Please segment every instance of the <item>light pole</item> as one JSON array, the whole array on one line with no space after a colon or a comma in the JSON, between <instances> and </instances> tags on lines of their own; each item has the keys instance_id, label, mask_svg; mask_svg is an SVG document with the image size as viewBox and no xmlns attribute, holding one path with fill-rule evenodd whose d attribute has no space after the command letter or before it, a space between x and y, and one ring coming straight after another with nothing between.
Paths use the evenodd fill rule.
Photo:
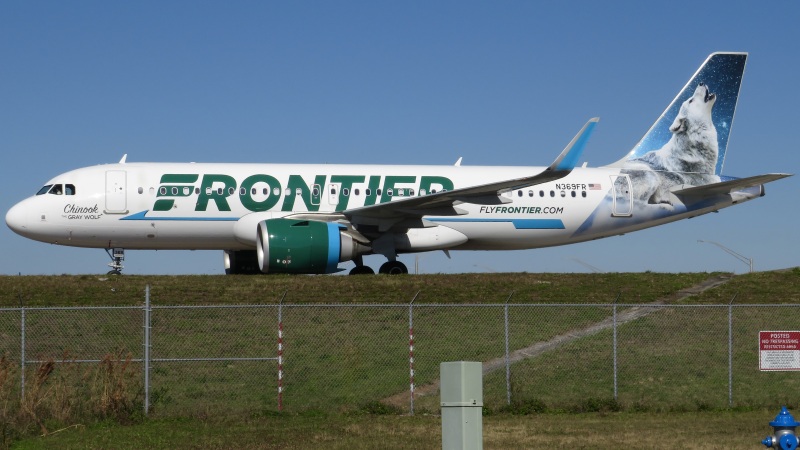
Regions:
<instances>
[{"instance_id":1,"label":"light pole","mask_svg":"<svg viewBox=\"0 0 800 450\"><path fill-rule=\"evenodd\" d=\"M707 243L715 245L720 248L727 253L741 261L749 266L749 272L752 273L753 271L753 259L745 256L729 248L728 248L717 242L713 241L697 240L698 243Z\"/></svg>"}]
</instances>

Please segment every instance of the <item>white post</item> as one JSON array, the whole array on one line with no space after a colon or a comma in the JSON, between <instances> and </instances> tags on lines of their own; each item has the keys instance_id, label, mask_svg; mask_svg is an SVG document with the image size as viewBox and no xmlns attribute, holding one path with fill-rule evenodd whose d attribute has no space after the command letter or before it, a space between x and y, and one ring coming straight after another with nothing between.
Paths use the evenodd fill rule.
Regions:
<instances>
[{"instance_id":1,"label":"white post","mask_svg":"<svg viewBox=\"0 0 800 450\"><path fill-rule=\"evenodd\" d=\"M444 362L440 364L442 436L442 450L460 449L467 450L482 450L482 414L483 402L482 379L482 363L460 361L456 362Z\"/></svg>"}]
</instances>

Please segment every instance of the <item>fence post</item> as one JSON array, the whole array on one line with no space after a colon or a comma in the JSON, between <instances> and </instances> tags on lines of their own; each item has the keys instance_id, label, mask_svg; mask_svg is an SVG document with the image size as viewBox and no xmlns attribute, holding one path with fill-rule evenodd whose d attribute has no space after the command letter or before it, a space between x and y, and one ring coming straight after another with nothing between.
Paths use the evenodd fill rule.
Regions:
<instances>
[{"instance_id":1,"label":"fence post","mask_svg":"<svg viewBox=\"0 0 800 450\"><path fill-rule=\"evenodd\" d=\"M283 294L279 301L278 310L278 370L277 374L278 380L277 379L278 387L278 411L283 412L283 402L282 398L283 390L283 333L282 310L283 302L288 292L288 290L283 293Z\"/></svg>"},{"instance_id":2,"label":"fence post","mask_svg":"<svg viewBox=\"0 0 800 450\"><path fill-rule=\"evenodd\" d=\"M509 302L516 291L512 291L508 297L505 304L504 309L505 347L505 355L506 377L507 399L507 404L511 405L511 389L510 366L509 341L510 336L509 327Z\"/></svg>"},{"instance_id":3,"label":"fence post","mask_svg":"<svg viewBox=\"0 0 800 450\"><path fill-rule=\"evenodd\" d=\"M21 320L21 401L24 402L25 392L25 366L26 362L25 347L25 310L23 302L21 295L19 297L20 302Z\"/></svg>"},{"instance_id":4,"label":"fence post","mask_svg":"<svg viewBox=\"0 0 800 450\"><path fill-rule=\"evenodd\" d=\"M144 393L145 397L144 402L144 413L146 417L149 413L150 399L150 350L151 346L150 342L151 320L150 289L150 285L147 283L145 291L144 318L143 330L144 338L144 354L143 358L144 366Z\"/></svg>"},{"instance_id":5,"label":"fence post","mask_svg":"<svg viewBox=\"0 0 800 450\"><path fill-rule=\"evenodd\" d=\"M621 291L614 300L612 309L613 313L613 344L612 342L613 350L613 384L614 400L617 401L618 399L618 375L617 336L618 331L617 316L617 304L621 295Z\"/></svg>"},{"instance_id":6,"label":"fence post","mask_svg":"<svg viewBox=\"0 0 800 450\"><path fill-rule=\"evenodd\" d=\"M728 346L729 384L729 407L733 407L733 332L732 325L733 317L732 312L733 308L733 304L738 294L738 292L734 294L728 306Z\"/></svg>"},{"instance_id":7,"label":"fence post","mask_svg":"<svg viewBox=\"0 0 800 450\"><path fill-rule=\"evenodd\" d=\"M417 292L409 303L409 360L410 394L410 415L414 416L414 393L415 389L414 368L414 344L413 321L413 303L417 298L421 291L417 291Z\"/></svg>"}]
</instances>

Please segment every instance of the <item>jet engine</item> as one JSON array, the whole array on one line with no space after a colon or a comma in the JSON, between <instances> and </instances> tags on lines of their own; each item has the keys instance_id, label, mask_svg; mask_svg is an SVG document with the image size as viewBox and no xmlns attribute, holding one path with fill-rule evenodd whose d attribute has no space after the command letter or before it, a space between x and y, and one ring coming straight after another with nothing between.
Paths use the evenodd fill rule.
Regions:
<instances>
[{"instance_id":1,"label":"jet engine","mask_svg":"<svg viewBox=\"0 0 800 450\"><path fill-rule=\"evenodd\" d=\"M338 263L352 260L362 254L369 252L371 248L360 243L346 232L347 228L337 223L309 220L279 219L263 220L258 223L256 249L259 268L264 273L322 274L339 272Z\"/></svg>"}]
</instances>

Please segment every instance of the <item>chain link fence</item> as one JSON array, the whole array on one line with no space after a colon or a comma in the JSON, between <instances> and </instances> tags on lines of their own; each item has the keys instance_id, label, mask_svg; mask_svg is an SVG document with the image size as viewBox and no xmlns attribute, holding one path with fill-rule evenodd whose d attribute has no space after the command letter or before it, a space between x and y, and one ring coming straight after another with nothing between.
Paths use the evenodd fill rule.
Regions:
<instances>
[{"instance_id":1,"label":"chain link fence","mask_svg":"<svg viewBox=\"0 0 800 450\"><path fill-rule=\"evenodd\" d=\"M541 409L570 411L615 410L670 411L800 404L796 372L759 372L758 331L797 329L798 305L524 304L410 304L340 305L297 304L216 306L151 306L148 299L142 307L0 308L0 388L5 367L5 397L25 398L46 365L54 375L66 367L114 366L126 374L123 381L145 413L163 416L237 414L267 414L279 411L338 410L343 411L380 406L411 414L438 412L439 364L444 361L470 360L484 363L484 403L491 411L517 405ZM78 392L96 376L76 368L67 382Z\"/></svg>"}]
</instances>

